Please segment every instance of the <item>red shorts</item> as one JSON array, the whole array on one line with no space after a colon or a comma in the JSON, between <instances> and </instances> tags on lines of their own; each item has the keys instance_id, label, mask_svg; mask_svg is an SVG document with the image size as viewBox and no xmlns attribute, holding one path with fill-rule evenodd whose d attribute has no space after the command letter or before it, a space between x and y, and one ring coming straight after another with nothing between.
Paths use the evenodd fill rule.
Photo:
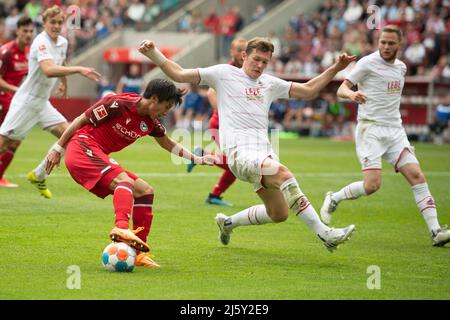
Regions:
<instances>
[{"instance_id":1,"label":"red shorts","mask_svg":"<svg viewBox=\"0 0 450 320\"><path fill-rule=\"evenodd\" d=\"M120 173L125 172L134 180L138 178L136 175L123 169L120 165L103 152L97 144L86 138L74 137L67 146L65 158L65 164L73 179L87 190L101 198L104 198L114 192L109 188L112 182Z\"/></svg>"}]
</instances>

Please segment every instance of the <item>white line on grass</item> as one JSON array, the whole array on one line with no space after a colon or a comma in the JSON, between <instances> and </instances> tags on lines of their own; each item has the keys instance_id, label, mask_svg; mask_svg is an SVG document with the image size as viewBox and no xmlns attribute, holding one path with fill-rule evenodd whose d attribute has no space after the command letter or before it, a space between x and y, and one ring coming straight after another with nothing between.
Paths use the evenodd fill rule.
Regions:
<instances>
[{"instance_id":1,"label":"white line on grass","mask_svg":"<svg viewBox=\"0 0 450 320\"><path fill-rule=\"evenodd\" d=\"M144 173L134 173L141 177L190 177L194 178L201 177L213 177L220 176L221 172L220 171L216 173L173 173L167 172L163 173L159 172L151 173L148 172ZM294 175L301 177L322 177L326 178L330 177L359 177L363 174L359 172L307 172L309 173L301 172L295 172ZM450 177L450 171L429 171L423 173L427 176ZM68 174L58 173L54 173L48 178L65 178L71 176ZM7 174L8 178L25 178L27 174ZM400 174L393 172L383 172L383 176L395 176Z\"/></svg>"}]
</instances>

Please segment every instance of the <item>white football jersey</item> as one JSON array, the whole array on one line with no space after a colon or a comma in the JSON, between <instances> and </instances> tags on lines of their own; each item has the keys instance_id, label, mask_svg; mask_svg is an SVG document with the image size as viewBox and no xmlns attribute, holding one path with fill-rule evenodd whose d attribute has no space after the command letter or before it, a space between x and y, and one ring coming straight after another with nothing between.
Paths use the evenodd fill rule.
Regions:
<instances>
[{"instance_id":1,"label":"white football jersey","mask_svg":"<svg viewBox=\"0 0 450 320\"><path fill-rule=\"evenodd\" d=\"M64 37L59 36L56 43L52 40L45 31L38 34L31 44L29 56L29 69L27 77L14 96L14 99L26 100L30 99L49 100L52 90L59 78L57 77L47 77L40 68L39 63L44 60L53 60L55 64L61 66L65 60L68 46L68 42Z\"/></svg>"},{"instance_id":2,"label":"white football jersey","mask_svg":"<svg viewBox=\"0 0 450 320\"><path fill-rule=\"evenodd\" d=\"M358 86L358 90L364 93L367 97L367 101L363 104L359 104L357 121L369 121L390 126L401 126L400 102L407 68L404 62L397 59L392 63L388 63L380 56L379 51L373 53L360 59L352 70L345 78Z\"/></svg>"},{"instance_id":3,"label":"white football jersey","mask_svg":"<svg viewBox=\"0 0 450 320\"><path fill-rule=\"evenodd\" d=\"M268 136L269 118L268 120L269 109L272 102L278 99L288 99L291 83L280 79L270 75L264 74L255 80L249 77L243 70L228 64L222 64L198 69L201 80L201 84L206 84L216 90L218 101L218 109L220 122L219 131L220 148L223 150L237 146L251 148L266 148L270 143Z\"/></svg>"}]
</instances>

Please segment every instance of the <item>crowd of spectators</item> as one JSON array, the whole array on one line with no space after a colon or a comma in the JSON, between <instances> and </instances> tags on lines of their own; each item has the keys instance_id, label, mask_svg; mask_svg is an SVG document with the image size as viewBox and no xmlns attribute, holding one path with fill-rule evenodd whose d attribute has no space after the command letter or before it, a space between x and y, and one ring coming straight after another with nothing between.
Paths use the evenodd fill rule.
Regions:
<instances>
[{"instance_id":1,"label":"crowd of spectators","mask_svg":"<svg viewBox=\"0 0 450 320\"><path fill-rule=\"evenodd\" d=\"M17 20L23 15L26 15L33 19L37 32L42 31L42 20L41 13L47 8L55 4L61 6L68 17L68 23L65 24L62 34L68 38L69 42L69 57L78 49L83 47L86 43L106 38L115 31L127 27L134 28L139 31L146 30L163 14L179 4L182 0L41 0L31 0L27 1L19 0L14 1L4 1L0 2L0 45L14 38Z\"/></svg>"},{"instance_id":2,"label":"crowd of spectators","mask_svg":"<svg viewBox=\"0 0 450 320\"><path fill-rule=\"evenodd\" d=\"M448 54L450 53L450 5L448 0L388 0L384 1L366 0L327 0L314 12L308 15L300 14L291 19L282 33L278 36L273 33L269 36L276 45L281 49L275 52L275 58L269 67L269 72L304 77L310 77L318 74L331 65L334 59L340 52L344 51L355 55L359 58L377 50L377 40L380 27L387 24L398 25L403 31L405 37L398 57L408 65L408 76L425 76L432 75L442 81L450 81L450 71Z\"/></svg>"}]
</instances>

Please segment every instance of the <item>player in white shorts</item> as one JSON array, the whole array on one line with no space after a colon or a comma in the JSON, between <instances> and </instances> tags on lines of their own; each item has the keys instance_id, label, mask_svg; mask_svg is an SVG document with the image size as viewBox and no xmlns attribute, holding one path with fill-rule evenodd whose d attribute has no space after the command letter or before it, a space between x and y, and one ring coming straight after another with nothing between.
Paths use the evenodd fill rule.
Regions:
<instances>
[{"instance_id":1,"label":"player in white shorts","mask_svg":"<svg viewBox=\"0 0 450 320\"><path fill-rule=\"evenodd\" d=\"M62 83L58 89L60 94L65 97L67 93L67 84L65 76L78 73L89 79L97 81L100 76L94 69L78 66L63 66L66 56L68 41L60 35L65 18L62 9L55 5L43 13L44 31L37 35L31 44L29 58L29 71L25 81L20 86L11 103L10 109L0 129L0 153L7 152L15 142L23 140L34 125L38 125L42 128L49 131L59 138L68 126L67 120L48 102L52 91L59 77ZM27 175L28 180L35 185L44 197L51 198L51 193L47 188L45 182L45 168L46 158L38 167Z\"/></svg>"},{"instance_id":2,"label":"player in white shorts","mask_svg":"<svg viewBox=\"0 0 450 320\"><path fill-rule=\"evenodd\" d=\"M354 224L342 229L330 228L323 224L313 207L301 190L294 176L287 167L281 164L273 150L268 138L268 112L272 101L282 98L312 99L330 82L337 72L347 67L356 57L342 54L334 65L318 76L306 83L291 83L263 73L272 56L274 46L269 40L262 38L254 38L248 42L247 50L242 53L244 61L241 69L227 64L217 65L207 68L185 69L174 62L165 58L151 41L146 40L141 43L139 50L161 68L173 81L197 84L202 83L214 88L217 94L219 117L220 121L219 132L220 149L228 157L228 164L233 173L241 180L251 183L264 204L256 205L228 217L220 213L215 217L219 228L219 238L223 244L228 245L233 228L241 226L281 222L287 220L289 208L318 235L328 250L332 251L353 233Z\"/></svg>"},{"instance_id":3,"label":"player in white shorts","mask_svg":"<svg viewBox=\"0 0 450 320\"><path fill-rule=\"evenodd\" d=\"M399 27L388 25L382 29L378 44L379 50L359 60L354 68L348 75L338 90L337 95L342 98L349 99L359 104L356 130L355 135L356 151L363 170L363 181L354 182L346 186L337 192L328 192L321 209L321 217L324 223L329 224L333 213L341 200L355 199L376 192L381 186L381 177L382 159L391 164L396 172L400 172L410 184L418 207L424 218L430 232L433 246L443 246L450 241L450 231L445 227L441 228L438 222L436 206L414 152L414 148L410 145L403 127L400 112L400 101L406 73L406 65L396 57L401 44L402 34ZM350 90L354 85L358 85L358 91Z\"/></svg>"}]
</instances>

